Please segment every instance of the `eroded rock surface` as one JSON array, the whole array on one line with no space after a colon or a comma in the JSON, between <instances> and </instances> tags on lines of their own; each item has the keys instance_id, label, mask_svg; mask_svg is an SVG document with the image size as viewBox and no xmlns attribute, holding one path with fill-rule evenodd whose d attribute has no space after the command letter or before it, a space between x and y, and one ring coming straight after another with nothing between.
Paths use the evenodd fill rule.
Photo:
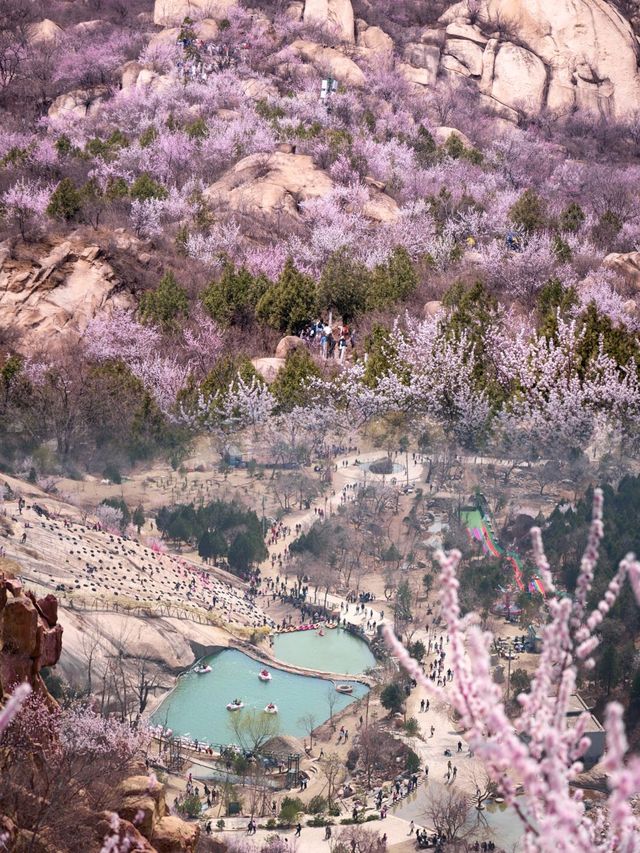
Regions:
<instances>
[{"instance_id":1,"label":"eroded rock surface","mask_svg":"<svg viewBox=\"0 0 640 853\"><path fill-rule=\"evenodd\" d=\"M25 351L53 346L64 337L81 335L90 321L99 313L128 308L134 305L131 295L123 290L120 281L98 247L67 240L52 247L43 247L41 255L30 260L13 259L7 248L0 248L0 323L22 332L21 346Z\"/></svg>"}]
</instances>

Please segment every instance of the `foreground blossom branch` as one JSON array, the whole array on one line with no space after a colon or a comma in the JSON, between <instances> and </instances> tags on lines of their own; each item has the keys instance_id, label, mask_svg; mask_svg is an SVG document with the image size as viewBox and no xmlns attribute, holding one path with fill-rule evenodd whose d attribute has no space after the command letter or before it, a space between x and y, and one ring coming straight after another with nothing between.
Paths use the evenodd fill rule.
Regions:
<instances>
[{"instance_id":1,"label":"foreground blossom branch","mask_svg":"<svg viewBox=\"0 0 640 853\"><path fill-rule=\"evenodd\" d=\"M450 702L458 713L471 749L483 761L489 774L523 822L525 849L529 853L554 850L569 853L635 853L640 850L640 827L631 809L630 798L640 791L640 760L633 758L625 763L627 747L621 704L610 703L605 718L606 752L603 764L608 774L610 792L605 812L593 817L587 814L580 789L572 787L576 777L583 769L582 759L591 743L585 734L588 714L584 714L570 724L567 714L579 667L592 668L592 653L600 641L595 631L616 601L626 576L640 602L640 564L631 553L623 559L603 598L592 612L586 611L602 536L602 492L596 489L590 531L573 599L555 597L550 568L545 558L539 529L533 530L534 554L538 569L547 583L549 620L543 631L543 648L530 692L516 697L523 710L513 722L507 715L501 689L492 678L490 663L491 634L482 631L476 614L461 616L456 572L461 558L460 552L439 553L442 614L446 620L450 639L449 654L455 675L451 692L436 688L387 626L385 638L401 665L433 696Z\"/></svg>"},{"instance_id":2,"label":"foreground blossom branch","mask_svg":"<svg viewBox=\"0 0 640 853\"><path fill-rule=\"evenodd\" d=\"M6 729L19 710L22 705L31 693L31 688L29 684L25 682L17 686L4 708L0 710L0 734Z\"/></svg>"}]
</instances>

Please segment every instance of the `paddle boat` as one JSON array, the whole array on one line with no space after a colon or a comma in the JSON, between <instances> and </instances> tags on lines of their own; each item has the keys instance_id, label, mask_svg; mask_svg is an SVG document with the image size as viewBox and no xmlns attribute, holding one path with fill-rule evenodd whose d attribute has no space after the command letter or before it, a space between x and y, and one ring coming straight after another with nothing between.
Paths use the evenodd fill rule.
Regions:
<instances>
[{"instance_id":1,"label":"paddle boat","mask_svg":"<svg viewBox=\"0 0 640 853\"><path fill-rule=\"evenodd\" d=\"M227 711L236 711L241 709L244 707L244 703L240 699L235 699L226 705Z\"/></svg>"},{"instance_id":2,"label":"paddle boat","mask_svg":"<svg viewBox=\"0 0 640 853\"><path fill-rule=\"evenodd\" d=\"M343 694L353 694L353 686L349 684L337 684L336 687L336 691Z\"/></svg>"},{"instance_id":3,"label":"paddle boat","mask_svg":"<svg viewBox=\"0 0 640 853\"><path fill-rule=\"evenodd\" d=\"M277 714L278 712L278 707L274 703L270 703L264 708L264 712L268 714Z\"/></svg>"},{"instance_id":4,"label":"paddle boat","mask_svg":"<svg viewBox=\"0 0 640 853\"><path fill-rule=\"evenodd\" d=\"M193 671L197 674L204 674L208 673L212 671L212 667L209 665L199 665L195 667Z\"/></svg>"},{"instance_id":5,"label":"paddle boat","mask_svg":"<svg viewBox=\"0 0 640 853\"><path fill-rule=\"evenodd\" d=\"M261 681L266 682L272 680L272 676L270 672L268 670L263 668L260 672L259 671L258 677Z\"/></svg>"}]
</instances>

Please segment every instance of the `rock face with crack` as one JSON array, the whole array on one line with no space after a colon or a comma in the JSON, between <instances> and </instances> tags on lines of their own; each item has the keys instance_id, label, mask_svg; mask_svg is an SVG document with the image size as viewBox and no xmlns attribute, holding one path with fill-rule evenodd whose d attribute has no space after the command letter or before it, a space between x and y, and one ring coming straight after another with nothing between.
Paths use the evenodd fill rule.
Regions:
<instances>
[{"instance_id":1,"label":"rock face with crack","mask_svg":"<svg viewBox=\"0 0 640 853\"><path fill-rule=\"evenodd\" d=\"M413 83L433 86L437 72L468 78L476 82L483 100L503 116L516 120L520 114L535 114L546 108L557 114L567 114L576 109L608 118L621 119L636 111L640 99L639 48L630 24L606 0L481 0L472 13L466 0L451 6L440 19L440 28L423 30L421 41L406 45L402 71Z\"/></svg>"},{"instance_id":2,"label":"rock face with crack","mask_svg":"<svg viewBox=\"0 0 640 853\"><path fill-rule=\"evenodd\" d=\"M132 307L134 302L130 294L122 290L121 283L110 266L104 259L100 248L67 240L43 251L42 256L25 261L12 258L8 248L0 246L0 322L22 334L21 348L28 352L45 346L53 347L64 338L81 336L91 319L100 313Z\"/></svg>"}]
</instances>

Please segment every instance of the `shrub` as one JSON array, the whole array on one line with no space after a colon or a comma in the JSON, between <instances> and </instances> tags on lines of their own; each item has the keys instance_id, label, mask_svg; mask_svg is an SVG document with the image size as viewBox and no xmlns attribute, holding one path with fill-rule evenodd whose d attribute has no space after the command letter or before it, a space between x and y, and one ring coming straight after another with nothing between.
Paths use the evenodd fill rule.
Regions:
<instances>
[{"instance_id":1,"label":"shrub","mask_svg":"<svg viewBox=\"0 0 640 853\"><path fill-rule=\"evenodd\" d=\"M325 827L328 825L332 825L332 822L322 817L318 816L309 820L306 825L312 827Z\"/></svg>"},{"instance_id":2,"label":"shrub","mask_svg":"<svg viewBox=\"0 0 640 853\"><path fill-rule=\"evenodd\" d=\"M139 304L139 313L141 321L157 325L165 331L176 330L180 318L188 317L189 304L186 291L178 284L173 273L169 271L164 274L155 290L142 293Z\"/></svg>"},{"instance_id":3,"label":"shrub","mask_svg":"<svg viewBox=\"0 0 640 853\"><path fill-rule=\"evenodd\" d=\"M284 366L272 384L270 389L281 410L286 411L290 410L297 406L302 406L309 403L314 395L314 391L309 388L311 381L320 376L320 372L306 348L297 348L288 353Z\"/></svg>"},{"instance_id":4,"label":"shrub","mask_svg":"<svg viewBox=\"0 0 640 853\"><path fill-rule=\"evenodd\" d=\"M524 191L520 197L511 207L509 213L512 222L526 231L532 233L542 230L546 224L545 207L543 200L539 197L535 191L529 188Z\"/></svg>"},{"instance_id":5,"label":"shrub","mask_svg":"<svg viewBox=\"0 0 640 853\"><path fill-rule=\"evenodd\" d=\"M46 211L50 217L64 221L69 221L76 217L81 210L82 202L82 197L81 193L70 178L64 178L58 185L52 194L48 205Z\"/></svg>"},{"instance_id":6,"label":"shrub","mask_svg":"<svg viewBox=\"0 0 640 853\"><path fill-rule=\"evenodd\" d=\"M178 806L178 810L183 814L189 817L198 817L202 810L202 804L200 798L194 794L187 794Z\"/></svg>"},{"instance_id":7,"label":"shrub","mask_svg":"<svg viewBox=\"0 0 640 853\"><path fill-rule=\"evenodd\" d=\"M148 173L142 173L133 183L130 190L130 194L133 199L140 201L144 201L152 199L162 199L166 198L168 194L166 189L160 184L152 179Z\"/></svg>"},{"instance_id":8,"label":"shrub","mask_svg":"<svg viewBox=\"0 0 640 853\"><path fill-rule=\"evenodd\" d=\"M117 466L112 463L108 463L105 467L103 471L103 477L110 480L113 484L121 484L122 480L120 472Z\"/></svg>"},{"instance_id":9,"label":"shrub","mask_svg":"<svg viewBox=\"0 0 640 853\"><path fill-rule=\"evenodd\" d=\"M404 700L404 694L399 684L395 682L393 682L385 686L381 693L380 699L384 708L391 712L399 712L402 708Z\"/></svg>"},{"instance_id":10,"label":"shrub","mask_svg":"<svg viewBox=\"0 0 640 853\"><path fill-rule=\"evenodd\" d=\"M326 799L320 795L315 795L309 802L306 810L308 814L313 814L315 815L320 814L326 811L327 803Z\"/></svg>"},{"instance_id":11,"label":"shrub","mask_svg":"<svg viewBox=\"0 0 640 853\"><path fill-rule=\"evenodd\" d=\"M366 296L368 309L383 309L397 301L404 300L414 292L418 283L416 271L410 257L404 248L398 247L393 252L388 261L375 267L371 276L370 285Z\"/></svg>"},{"instance_id":12,"label":"shrub","mask_svg":"<svg viewBox=\"0 0 640 853\"><path fill-rule=\"evenodd\" d=\"M406 721L405 726L405 730L408 735L414 737L418 735L420 730L418 721L415 717L411 717Z\"/></svg>"},{"instance_id":13,"label":"shrub","mask_svg":"<svg viewBox=\"0 0 640 853\"><path fill-rule=\"evenodd\" d=\"M285 797L282 802L279 817L281 822L286 825L290 825L304 809L304 804L299 798L293 797Z\"/></svg>"},{"instance_id":14,"label":"shrub","mask_svg":"<svg viewBox=\"0 0 640 853\"><path fill-rule=\"evenodd\" d=\"M559 218L558 224L561 231L564 232L576 233L585 221L585 215L580 205L575 202L571 202L562 212Z\"/></svg>"},{"instance_id":15,"label":"shrub","mask_svg":"<svg viewBox=\"0 0 640 853\"><path fill-rule=\"evenodd\" d=\"M317 296L315 283L310 277L300 272L296 267L293 260L289 257L277 282L266 291L257 304L256 315L270 326L284 333L297 333L313 318L317 311Z\"/></svg>"},{"instance_id":16,"label":"shrub","mask_svg":"<svg viewBox=\"0 0 640 853\"><path fill-rule=\"evenodd\" d=\"M409 773L415 773L420 769L421 765L420 757L412 750L410 748L407 755L406 768Z\"/></svg>"}]
</instances>

